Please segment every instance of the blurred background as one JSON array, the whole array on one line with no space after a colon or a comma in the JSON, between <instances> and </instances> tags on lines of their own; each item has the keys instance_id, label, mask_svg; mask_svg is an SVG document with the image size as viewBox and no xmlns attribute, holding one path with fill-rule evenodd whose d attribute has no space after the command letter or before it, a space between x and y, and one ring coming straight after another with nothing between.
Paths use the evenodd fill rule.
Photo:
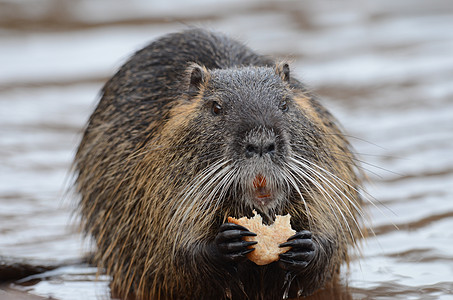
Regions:
<instances>
[{"instance_id":1,"label":"blurred background","mask_svg":"<svg viewBox=\"0 0 453 300\"><path fill-rule=\"evenodd\" d=\"M0 299L31 299L52 297L56 299L109 299L108 278L100 276L96 282L96 269L77 262L90 247L76 231L77 218L70 213L78 197L65 194L72 158L85 123L96 104L102 85L132 53L163 34L195 26L221 31L244 42L258 52L290 60L293 73L313 89L344 127L361 160L369 178L367 189L375 205L366 205L375 232L363 244L361 259L355 259L348 268L343 268L342 282L336 298L353 299L453 299L453 2L449 0L387 0L303 1L223 0L219 1L71 0L0 0L0 256L17 260L39 260L49 265L66 265L40 275L0 286Z\"/></svg>"}]
</instances>

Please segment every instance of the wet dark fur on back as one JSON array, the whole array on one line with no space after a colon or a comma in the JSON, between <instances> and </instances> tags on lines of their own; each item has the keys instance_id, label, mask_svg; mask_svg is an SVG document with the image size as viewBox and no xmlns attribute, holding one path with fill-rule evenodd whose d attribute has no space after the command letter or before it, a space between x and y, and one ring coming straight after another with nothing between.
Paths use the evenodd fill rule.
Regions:
<instances>
[{"instance_id":1,"label":"wet dark fur on back","mask_svg":"<svg viewBox=\"0 0 453 300\"><path fill-rule=\"evenodd\" d=\"M308 295L332 280L338 272L341 264L349 260L348 249L361 236L359 184L354 158L345 139L330 113L291 75L287 63L277 63L222 35L197 29L164 36L138 52L106 83L101 99L88 124L75 158L76 186L82 197L79 207L85 231L93 236L97 246L96 263L112 277L112 289L116 295L125 298L134 296L141 299L278 299L284 296ZM226 223L227 216L250 216L254 208L270 223L276 214L291 214L292 227L299 233L288 242L292 249L278 261L265 266L258 266L244 258L250 247L240 237L252 234L245 229ZM257 187L256 178L264 179L266 183Z\"/></svg>"}]
</instances>

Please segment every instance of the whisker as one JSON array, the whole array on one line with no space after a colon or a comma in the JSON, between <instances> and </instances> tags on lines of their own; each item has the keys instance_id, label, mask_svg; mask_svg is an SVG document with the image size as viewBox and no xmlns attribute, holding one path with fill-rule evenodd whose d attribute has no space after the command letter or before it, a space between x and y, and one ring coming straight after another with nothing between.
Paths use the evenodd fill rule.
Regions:
<instances>
[{"instance_id":1,"label":"whisker","mask_svg":"<svg viewBox=\"0 0 453 300\"><path fill-rule=\"evenodd\" d=\"M328 179L318 171L296 160L295 163L300 163L303 167L307 168L313 172L318 178L326 183L328 188L333 192L341 199L341 198L338 192L353 206L358 214L364 219L364 216L362 211L352 199L348 196L340 189ZM355 217L347 205L345 207L357 227L362 238L364 238L361 228L357 222ZM322 170L331 176L335 176L334 180L336 176L319 166L310 161L303 158L299 158L310 164ZM342 179L341 181L346 184ZM351 197L351 194L349 193ZM336 202L335 203L337 206Z\"/></svg>"},{"instance_id":2,"label":"whisker","mask_svg":"<svg viewBox=\"0 0 453 300\"><path fill-rule=\"evenodd\" d=\"M215 198L219 191L221 192L222 182L224 178L223 174L228 174L229 168L224 168L226 169L223 169L217 173L215 175L206 185L203 189L199 191L199 198L200 198L204 195L209 191L210 191L207 196L205 196L205 199L199 199L202 204L198 206L198 210L196 214L197 215L201 214L203 211L207 211L207 210ZM218 181L220 178L220 182L218 182Z\"/></svg>"},{"instance_id":3,"label":"whisker","mask_svg":"<svg viewBox=\"0 0 453 300\"><path fill-rule=\"evenodd\" d=\"M339 177L318 165L302 157L295 155L295 157L315 167L324 172L331 177L338 183L341 183L352 189L358 193L360 192L353 186L340 178ZM354 201L353 201L346 195L345 195L343 191L339 189L336 185L331 182L323 175L318 171L297 160L294 161L299 164L303 167L308 168L314 172L323 179L328 183L334 187L337 191L341 192L343 196L347 198L351 203L351 204L355 205ZM355 197L349 191L348 193L351 197ZM361 210L356 206L354 207L358 210Z\"/></svg>"},{"instance_id":4,"label":"whisker","mask_svg":"<svg viewBox=\"0 0 453 300\"><path fill-rule=\"evenodd\" d=\"M310 230L313 230L311 229L313 226L313 217L311 213L307 203L302 193L299 188L299 186L295 180L296 180L300 183L297 179L297 176L295 179L292 175L291 177L291 173L286 173L285 171L286 177L298 194L300 198L303 202L305 209L307 213L307 217L309 224ZM289 169L294 171L292 167L292 166L287 164L287 165ZM306 186L301 184L305 189L308 192L307 188L304 187Z\"/></svg>"},{"instance_id":5,"label":"whisker","mask_svg":"<svg viewBox=\"0 0 453 300\"><path fill-rule=\"evenodd\" d=\"M383 211L374 203L375 200L385 207L387 206L378 200L368 193L369 192L363 191L363 192L331 172L323 168L304 158L297 155L294 156L318 168L334 179L336 181L346 185L354 191L358 193L364 199L371 204L377 209L384 215L385 215ZM362 211L356 206L357 211ZM373 199L374 201L370 200ZM350 203L353 204L353 202ZM349 197L348 200L349 202Z\"/></svg>"},{"instance_id":6,"label":"whisker","mask_svg":"<svg viewBox=\"0 0 453 300\"><path fill-rule=\"evenodd\" d=\"M292 166L293 171L295 168L295 173L300 175L301 180L303 180L305 184L301 182L296 178L300 185L304 187L308 185L306 179L310 181L321 193L326 201L336 220L340 227L344 227L343 226L338 217L328 198L328 197L332 197L320 184L300 168L294 166L293 168ZM345 220L346 225L347 223L343 214L342 216L344 220ZM346 240L346 237L342 231L344 237ZM308 191L307 187L304 189ZM339 212L342 214L340 209ZM336 202L332 199L334 203Z\"/></svg>"},{"instance_id":7,"label":"whisker","mask_svg":"<svg viewBox=\"0 0 453 300\"><path fill-rule=\"evenodd\" d=\"M202 210L202 207L207 205L210 201L212 192L206 197L207 192L226 171L227 169L220 170L231 161L229 160L220 160L215 164L211 165L201 172L191 181L186 185L191 188L183 194L178 204L174 209L174 213L169 224L186 224L191 217L198 215L199 214L191 214L195 208L197 212ZM176 240L180 239L183 234L182 230L186 230L186 228L182 228L177 230L175 238ZM193 227L194 222L188 222L189 227ZM176 251L176 242L172 251Z\"/></svg>"},{"instance_id":8,"label":"whisker","mask_svg":"<svg viewBox=\"0 0 453 300\"><path fill-rule=\"evenodd\" d=\"M354 164L356 167L376 176L381 179L384 178L376 172L371 170L370 168L366 168L362 165L366 165L373 168L381 170L394 175L403 176L404 174L399 173L379 166L375 164L370 163L357 157L365 156L369 156L382 157L378 155L367 154L350 151L349 152L355 155L350 155L340 152L330 150L326 155L333 154L338 157L344 157L344 160L339 160L342 162L349 163L352 161L360 163L358 164ZM290 145L296 148L300 149L315 150L319 153L326 151L326 149L317 147L313 145L309 145L302 143L291 143Z\"/></svg>"}]
</instances>

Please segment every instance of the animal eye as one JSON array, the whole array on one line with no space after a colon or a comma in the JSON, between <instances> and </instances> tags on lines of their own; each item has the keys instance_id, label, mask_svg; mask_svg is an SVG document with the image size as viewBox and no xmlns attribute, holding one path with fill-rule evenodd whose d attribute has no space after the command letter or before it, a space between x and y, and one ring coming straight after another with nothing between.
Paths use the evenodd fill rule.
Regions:
<instances>
[{"instance_id":1,"label":"animal eye","mask_svg":"<svg viewBox=\"0 0 453 300\"><path fill-rule=\"evenodd\" d=\"M283 111L284 112L288 111L288 105L286 100L281 100L280 104L279 105L279 109Z\"/></svg>"},{"instance_id":2,"label":"animal eye","mask_svg":"<svg viewBox=\"0 0 453 300\"><path fill-rule=\"evenodd\" d=\"M211 110L214 115L220 115L222 112L222 106L218 103L214 101L213 103L212 101L212 106Z\"/></svg>"}]
</instances>

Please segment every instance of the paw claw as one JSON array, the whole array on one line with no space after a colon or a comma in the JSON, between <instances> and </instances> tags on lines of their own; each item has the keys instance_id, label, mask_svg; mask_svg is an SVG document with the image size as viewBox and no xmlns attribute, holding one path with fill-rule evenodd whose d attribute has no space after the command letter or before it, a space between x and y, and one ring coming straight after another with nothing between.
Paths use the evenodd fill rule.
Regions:
<instances>
[{"instance_id":1,"label":"paw claw","mask_svg":"<svg viewBox=\"0 0 453 300\"><path fill-rule=\"evenodd\" d=\"M257 236L257 234L249 231L242 231L241 234L241 236Z\"/></svg>"},{"instance_id":2,"label":"paw claw","mask_svg":"<svg viewBox=\"0 0 453 300\"><path fill-rule=\"evenodd\" d=\"M242 226L231 223L225 223L220 226L220 230L215 239L215 243L222 259L228 262L238 262L242 261L246 259L246 255L254 250L254 248L248 248L258 243L255 241L244 241L241 237L248 236L256 236L256 234L250 231L246 228Z\"/></svg>"},{"instance_id":3,"label":"paw claw","mask_svg":"<svg viewBox=\"0 0 453 300\"><path fill-rule=\"evenodd\" d=\"M248 229L243 226L237 224L231 223L223 223L220 227L220 232L222 232L228 230L235 230L248 231Z\"/></svg>"},{"instance_id":4,"label":"paw claw","mask_svg":"<svg viewBox=\"0 0 453 300\"><path fill-rule=\"evenodd\" d=\"M280 254L280 258L279 262L281 267L286 270L300 270L307 267L314 258L318 249L316 245L313 241L311 232L307 231L302 231L297 233L293 236L289 238L287 242L280 244L279 247L291 247L291 249L284 253Z\"/></svg>"},{"instance_id":5,"label":"paw claw","mask_svg":"<svg viewBox=\"0 0 453 300\"><path fill-rule=\"evenodd\" d=\"M310 239L312 238L312 234L311 232L307 230L303 230L303 231L298 232L292 236L288 238L288 241L296 239Z\"/></svg>"}]
</instances>

